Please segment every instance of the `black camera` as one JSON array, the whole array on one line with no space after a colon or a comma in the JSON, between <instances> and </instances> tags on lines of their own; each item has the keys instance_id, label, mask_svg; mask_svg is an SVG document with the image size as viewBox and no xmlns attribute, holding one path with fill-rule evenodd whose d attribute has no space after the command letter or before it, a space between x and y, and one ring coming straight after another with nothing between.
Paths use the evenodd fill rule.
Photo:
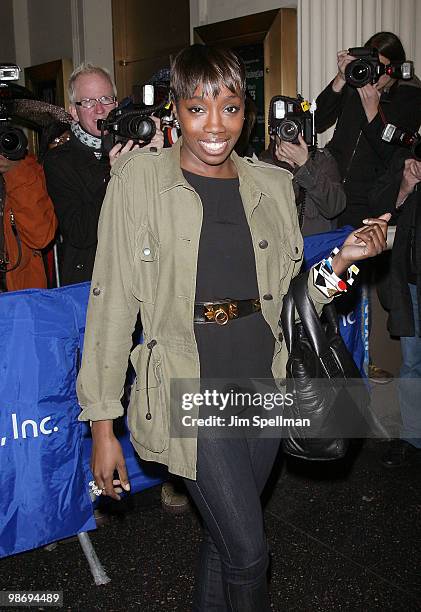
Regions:
<instances>
[{"instance_id":1,"label":"black camera","mask_svg":"<svg viewBox=\"0 0 421 612\"><path fill-rule=\"evenodd\" d=\"M8 81L14 81L19 79L20 68L14 64L0 64L0 154L10 160L15 161L22 159L26 156L27 152L28 142L24 132L11 124L11 109L14 102L14 90Z\"/></svg>"},{"instance_id":2,"label":"black camera","mask_svg":"<svg viewBox=\"0 0 421 612\"><path fill-rule=\"evenodd\" d=\"M27 152L28 142L24 133L21 129L13 127L6 119L4 122L0 116L0 154L10 160L14 161L22 159L26 156Z\"/></svg>"},{"instance_id":3,"label":"black camera","mask_svg":"<svg viewBox=\"0 0 421 612\"><path fill-rule=\"evenodd\" d=\"M398 144L410 150L411 154L416 161L421 161L421 136L418 132L412 133L407 131L392 124L387 124L382 133L382 138L383 140L392 144Z\"/></svg>"},{"instance_id":4,"label":"black camera","mask_svg":"<svg viewBox=\"0 0 421 612\"><path fill-rule=\"evenodd\" d=\"M316 146L316 135L314 127L313 115L310 111L309 103L300 96L293 98L278 95L272 98L269 106L268 127L270 136L278 136L281 140L295 144L299 144L298 137L300 133L307 145L312 148Z\"/></svg>"},{"instance_id":5,"label":"black camera","mask_svg":"<svg viewBox=\"0 0 421 612\"><path fill-rule=\"evenodd\" d=\"M156 125L151 116L161 117L169 100L169 89L165 87L165 91L161 91L162 88L149 84L141 86L135 86L133 95L122 101L119 106L111 111L106 119L97 121L97 128L101 130L103 146L107 151L117 142L121 142L126 143L129 139L141 144L146 144L150 142L156 133Z\"/></svg>"},{"instance_id":6,"label":"black camera","mask_svg":"<svg viewBox=\"0 0 421 612\"><path fill-rule=\"evenodd\" d=\"M384 73L394 79L402 79L407 80L413 78L414 74L413 62L409 61L395 62L385 65L380 61L378 52L376 48L357 47L348 49L348 54L356 58L356 59L348 64L345 69L345 79L348 84L356 88L362 87L369 83L375 84Z\"/></svg>"}]
</instances>

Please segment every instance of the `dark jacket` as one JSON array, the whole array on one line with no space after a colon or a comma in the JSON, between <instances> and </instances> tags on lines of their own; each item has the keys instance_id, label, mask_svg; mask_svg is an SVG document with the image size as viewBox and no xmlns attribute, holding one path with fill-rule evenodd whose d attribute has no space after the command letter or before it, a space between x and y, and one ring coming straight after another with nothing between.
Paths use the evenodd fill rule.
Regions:
<instances>
[{"instance_id":1,"label":"dark jacket","mask_svg":"<svg viewBox=\"0 0 421 612\"><path fill-rule=\"evenodd\" d=\"M382 141L381 136L384 126L383 119L379 113L369 124L357 90L346 84L340 93L333 92L331 82L318 97L315 117L317 132L323 132L337 122L333 137L327 146L337 161L347 197L347 208L339 218L339 225L349 224L359 227L364 218L372 216L369 205L371 188L386 171L391 158L398 145L392 145ZM380 99L380 103L386 123L391 123L412 132L418 131L421 121L421 82L415 77L410 81L397 81L387 93L383 92Z\"/></svg>"},{"instance_id":2,"label":"dark jacket","mask_svg":"<svg viewBox=\"0 0 421 612\"><path fill-rule=\"evenodd\" d=\"M346 207L346 197L340 179L337 163L327 149L317 149L309 155L307 162L302 166L292 170L293 176L293 185L300 223L300 228L303 236L330 231L336 228L336 218ZM264 151L259 158L263 161L285 167L287 166L273 158L271 145L268 150Z\"/></svg>"},{"instance_id":3,"label":"dark jacket","mask_svg":"<svg viewBox=\"0 0 421 612\"><path fill-rule=\"evenodd\" d=\"M414 336L415 330L411 296L407 282L415 281L417 286L418 302L420 306L418 315L421 319L421 184L417 185L413 193L409 195L400 208L396 209L396 202L402 177L405 159L407 155L397 151L391 163L389 173L377 184L375 196L372 197L372 207L378 211L392 212L393 216L391 222L396 223L396 231L391 260L390 278L388 286L389 294L388 306L389 310L388 329L392 336ZM412 266L409 264L412 258ZM413 254L410 258L411 249Z\"/></svg>"},{"instance_id":4,"label":"dark jacket","mask_svg":"<svg viewBox=\"0 0 421 612\"><path fill-rule=\"evenodd\" d=\"M44 168L48 191L52 200L59 223L59 230L63 238L60 266L60 284L65 285L72 284L91 280L97 242L97 227L101 208L109 178L110 169L108 159L98 160L95 156L92 149L84 145L72 135L69 141L50 150L45 157Z\"/></svg>"}]
</instances>

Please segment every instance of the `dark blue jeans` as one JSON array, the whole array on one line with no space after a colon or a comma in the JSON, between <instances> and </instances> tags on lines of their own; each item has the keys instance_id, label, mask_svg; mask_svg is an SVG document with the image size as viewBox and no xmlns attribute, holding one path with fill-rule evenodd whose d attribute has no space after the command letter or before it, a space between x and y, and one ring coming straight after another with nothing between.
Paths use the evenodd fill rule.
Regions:
<instances>
[{"instance_id":1,"label":"dark blue jeans","mask_svg":"<svg viewBox=\"0 0 421 612\"><path fill-rule=\"evenodd\" d=\"M413 310L415 330L415 335L412 337L400 337L402 356L402 364L400 372L399 389L399 395L400 409L402 421L401 438L407 441L417 448L421 448L421 411L420 407L421 397L421 343L417 291L416 284L410 284L409 287L411 295Z\"/></svg>"},{"instance_id":2,"label":"dark blue jeans","mask_svg":"<svg viewBox=\"0 0 421 612\"><path fill-rule=\"evenodd\" d=\"M186 485L203 519L204 531L200 554L200 561L196 579L193 610L197 612L269 612L270 608L267 582L268 552L264 530L260 496L271 471L279 446L279 439L219 439L198 437L197 481L185 479Z\"/></svg>"}]
</instances>

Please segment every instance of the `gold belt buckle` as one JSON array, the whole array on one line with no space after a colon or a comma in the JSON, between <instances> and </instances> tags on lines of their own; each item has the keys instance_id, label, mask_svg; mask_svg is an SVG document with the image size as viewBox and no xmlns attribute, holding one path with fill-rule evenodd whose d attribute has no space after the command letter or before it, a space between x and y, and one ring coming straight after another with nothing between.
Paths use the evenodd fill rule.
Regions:
<instances>
[{"instance_id":1,"label":"gold belt buckle","mask_svg":"<svg viewBox=\"0 0 421 612\"><path fill-rule=\"evenodd\" d=\"M229 319L229 316L225 309L221 306L214 311L214 321L219 325L226 325Z\"/></svg>"},{"instance_id":2,"label":"gold belt buckle","mask_svg":"<svg viewBox=\"0 0 421 612\"><path fill-rule=\"evenodd\" d=\"M216 309L213 304L204 304L205 312L204 314L207 320L213 321L219 325L226 325L230 317L229 314L231 308L231 304L227 305L228 307L228 313L223 305L219 305Z\"/></svg>"}]
</instances>

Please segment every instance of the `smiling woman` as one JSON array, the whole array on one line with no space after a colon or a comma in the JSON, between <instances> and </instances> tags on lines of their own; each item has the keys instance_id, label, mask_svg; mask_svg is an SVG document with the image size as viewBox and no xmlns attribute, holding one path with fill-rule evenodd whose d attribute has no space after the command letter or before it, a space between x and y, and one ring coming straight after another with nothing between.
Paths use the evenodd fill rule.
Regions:
<instances>
[{"instance_id":1,"label":"smiling woman","mask_svg":"<svg viewBox=\"0 0 421 612\"><path fill-rule=\"evenodd\" d=\"M217 50L201 45L194 45L178 55L172 67L172 94L176 107L175 112L179 122L183 136L183 146L181 152L181 168L199 175L223 178L235 178L238 174L234 164L229 157L243 129L245 106L245 73L243 65L235 55L227 51Z\"/></svg>"},{"instance_id":2,"label":"smiling woman","mask_svg":"<svg viewBox=\"0 0 421 612\"><path fill-rule=\"evenodd\" d=\"M122 450L113 432L112 420L123 413L120 401L134 325L139 311L145 340L130 356L137 375L130 402L128 419L133 444L141 458L166 464L170 472L181 476L203 519L204 533L193 603L194 611L270 612L267 578L268 555L260 497L275 459L280 442L279 433L269 428L254 434L243 423L251 423L256 404L241 405L241 419L236 418L236 397L260 392L254 381L264 379L263 390L274 390L274 379L284 379L287 353L279 323L282 301L291 281L301 268L303 243L296 212L290 173L271 165L238 156L234 151L244 120L245 72L241 61L230 51L195 44L179 53L172 64L171 90L183 136L170 150L147 147L123 156L114 164L101 215L78 392L82 420L92 420L93 449L92 468L97 488L115 499L120 499L113 485L130 489ZM386 221L368 219L367 226L349 237L340 251L329 260L332 271L331 281L346 284L337 277L355 260L375 255L385 247ZM218 404L192 406L189 423L183 423L183 402L175 400L172 382L180 384L184 393L212 394L229 390L233 398L222 414ZM307 291L318 309L330 299L310 274ZM229 438L219 434L233 421L239 426L229 428ZM120 478L112 480L116 469Z\"/></svg>"}]
</instances>

